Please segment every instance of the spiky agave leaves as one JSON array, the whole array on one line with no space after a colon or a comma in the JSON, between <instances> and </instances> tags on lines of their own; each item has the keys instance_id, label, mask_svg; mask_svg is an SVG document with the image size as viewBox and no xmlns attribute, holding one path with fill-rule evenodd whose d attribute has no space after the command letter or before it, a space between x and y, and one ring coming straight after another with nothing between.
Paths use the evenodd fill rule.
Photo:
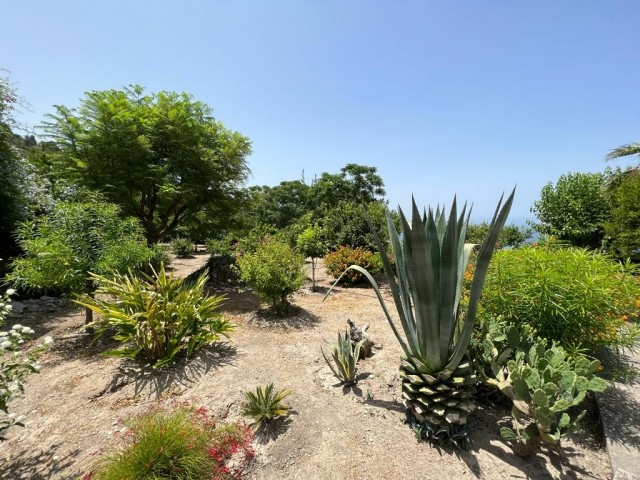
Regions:
<instances>
[{"instance_id":1,"label":"spiky agave leaves","mask_svg":"<svg viewBox=\"0 0 640 480\"><path fill-rule=\"evenodd\" d=\"M331 346L331 358L329 358L321 347L322 354L326 362L334 374L340 381L345 386L356 383L356 364L359 357L361 347L364 341L362 340L352 345L349 335L345 331L344 337L339 331L338 336L337 344Z\"/></svg>"},{"instance_id":2,"label":"spiky agave leaves","mask_svg":"<svg viewBox=\"0 0 640 480\"><path fill-rule=\"evenodd\" d=\"M469 398L473 392L474 375L465 358L472 332L479 300L484 283L490 259L513 202L515 189L503 204L501 198L496 209L486 237L478 252L475 271L466 312L460 316L459 308L465 269L473 246L464 242L469 218L465 205L459 215L455 198L447 219L444 210L437 208L435 212L430 208L421 216L414 200L411 223L399 208L401 235L397 230L389 211L387 217L390 241L395 257L395 271L392 266L385 247L374 232L374 238L380 251L384 268L402 329L400 333L387 308L376 282L370 274L358 266L348 267L362 272L373 286L388 321L404 352L401 367L403 396L413 415L421 422L428 421L438 425L463 425L473 406Z\"/></svg>"},{"instance_id":3,"label":"spiky agave leaves","mask_svg":"<svg viewBox=\"0 0 640 480\"><path fill-rule=\"evenodd\" d=\"M272 383L266 386L258 386L255 393L250 391L245 392L245 401L242 412L244 415L252 417L254 420L253 427L257 429L277 418L287 416L289 412L290 406L282 403L283 399L292 394L291 390L286 389L282 389L274 393L274 385Z\"/></svg>"}]
</instances>

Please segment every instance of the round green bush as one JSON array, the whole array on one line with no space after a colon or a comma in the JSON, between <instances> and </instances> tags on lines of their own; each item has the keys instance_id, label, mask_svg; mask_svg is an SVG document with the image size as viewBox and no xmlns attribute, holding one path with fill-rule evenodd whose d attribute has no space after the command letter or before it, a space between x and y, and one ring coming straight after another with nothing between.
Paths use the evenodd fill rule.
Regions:
<instances>
[{"instance_id":1,"label":"round green bush","mask_svg":"<svg viewBox=\"0 0 640 480\"><path fill-rule=\"evenodd\" d=\"M600 346L625 346L632 342L637 329L633 320L637 319L640 285L634 273L635 268L628 264L624 264L592 251L572 248L559 248L524 247L496 252L488 271L482 299L483 314L511 323L531 325L537 334L547 339L556 341L566 347L582 347L593 353Z\"/></svg>"},{"instance_id":2,"label":"round green bush","mask_svg":"<svg viewBox=\"0 0 640 480\"><path fill-rule=\"evenodd\" d=\"M263 301L270 302L274 310L278 313L284 313L289 305L289 299L291 295L300 289L305 278L303 270L304 258L288 245L274 239L270 239L260 244L253 253L246 253L237 259L241 280L254 289Z\"/></svg>"},{"instance_id":3,"label":"round green bush","mask_svg":"<svg viewBox=\"0 0 640 480\"><path fill-rule=\"evenodd\" d=\"M335 251L328 254L324 257L324 263L327 273L335 278L339 278L346 269L352 265L357 265L364 268L372 274L380 273L383 269L382 262L379 253L373 253L361 247L354 248L346 246L340 246ZM365 280L364 275L354 270L348 270L340 281L341 283L352 284L356 284Z\"/></svg>"}]
</instances>

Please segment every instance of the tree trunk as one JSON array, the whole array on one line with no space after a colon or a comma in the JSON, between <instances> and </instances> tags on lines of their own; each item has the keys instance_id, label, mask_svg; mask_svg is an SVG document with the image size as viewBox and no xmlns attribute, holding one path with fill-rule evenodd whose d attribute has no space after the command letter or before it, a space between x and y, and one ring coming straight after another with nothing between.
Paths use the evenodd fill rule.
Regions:
<instances>
[{"instance_id":1,"label":"tree trunk","mask_svg":"<svg viewBox=\"0 0 640 480\"><path fill-rule=\"evenodd\" d=\"M312 291L314 291L316 290L315 273L315 260L312 256L311 260L312 266Z\"/></svg>"}]
</instances>

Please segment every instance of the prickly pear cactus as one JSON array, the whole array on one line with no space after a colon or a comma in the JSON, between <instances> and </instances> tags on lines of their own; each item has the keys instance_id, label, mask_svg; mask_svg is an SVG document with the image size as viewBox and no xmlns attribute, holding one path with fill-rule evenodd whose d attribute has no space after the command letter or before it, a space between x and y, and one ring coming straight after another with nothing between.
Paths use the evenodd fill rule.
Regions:
<instances>
[{"instance_id":1,"label":"prickly pear cactus","mask_svg":"<svg viewBox=\"0 0 640 480\"><path fill-rule=\"evenodd\" d=\"M567 411L570 407L579 405L585 398L588 392L603 392L607 386L606 381L594 375L600 368L600 362L581 355L570 359L561 347L554 345L547 349L545 341L539 341L526 352L516 351L515 358L507 362L506 370L502 370L501 391L513 399L513 428L503 428L500 433L504 439L512 444L515 452L524 455L532 454L541 443L558 444L563 434L576 428L585 411L572 418Z\"/></svg>"}]
</instances>

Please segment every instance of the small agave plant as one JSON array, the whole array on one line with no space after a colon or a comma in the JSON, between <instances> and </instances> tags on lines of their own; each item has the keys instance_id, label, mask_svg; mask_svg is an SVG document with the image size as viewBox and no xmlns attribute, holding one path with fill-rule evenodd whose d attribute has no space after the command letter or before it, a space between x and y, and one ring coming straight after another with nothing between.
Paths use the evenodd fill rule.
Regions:
<instances>
[{"instance_id":1,"label":"small agave plant","mask_svg":"<svg viewBox=\"0 0 640 480\"><path fill-rule=\"evenodd\" d=\"M331 346L331 357L328 357L322 348L321 349L325 361L335 376L339 379L341 384L345 386L351 385L357 382L356 374L357 370L356 366L364 340L361 340L353 345L347 332L343 335L339 331L338 336L337 344Z\"/></svg>"},{"instance_id":2,"label":"small agave plant","mask_svg":"<svg viewBox=\"0 0 640 480\"><path fill-rule=\"evenodd\" d=\"M401 234L397 230L391 216L387 211L388 229L395 259L395 272L381 240L374 233L399 318L402 334L390 314L375 280L367 271L358 266L348 267L362 272L374 288L387 319L403 351L400 368L403 402L418 423L430 425L428 430L445 431L452 438L465 426L468 414L476 408L471 399L476 379L467 354L476 314L490 259L513 202L514 190L503 205L501 198L491 222L488 234L479 249L466 312L460 312L460 301L464 274L473 245L464 243L469 217L465 206L458 215L455 197L447 219L443 209L437 208L435 212L430 208L422 216L413 200L413 216L410 224L400 208Z\"/></svg>"}]
</instances>

